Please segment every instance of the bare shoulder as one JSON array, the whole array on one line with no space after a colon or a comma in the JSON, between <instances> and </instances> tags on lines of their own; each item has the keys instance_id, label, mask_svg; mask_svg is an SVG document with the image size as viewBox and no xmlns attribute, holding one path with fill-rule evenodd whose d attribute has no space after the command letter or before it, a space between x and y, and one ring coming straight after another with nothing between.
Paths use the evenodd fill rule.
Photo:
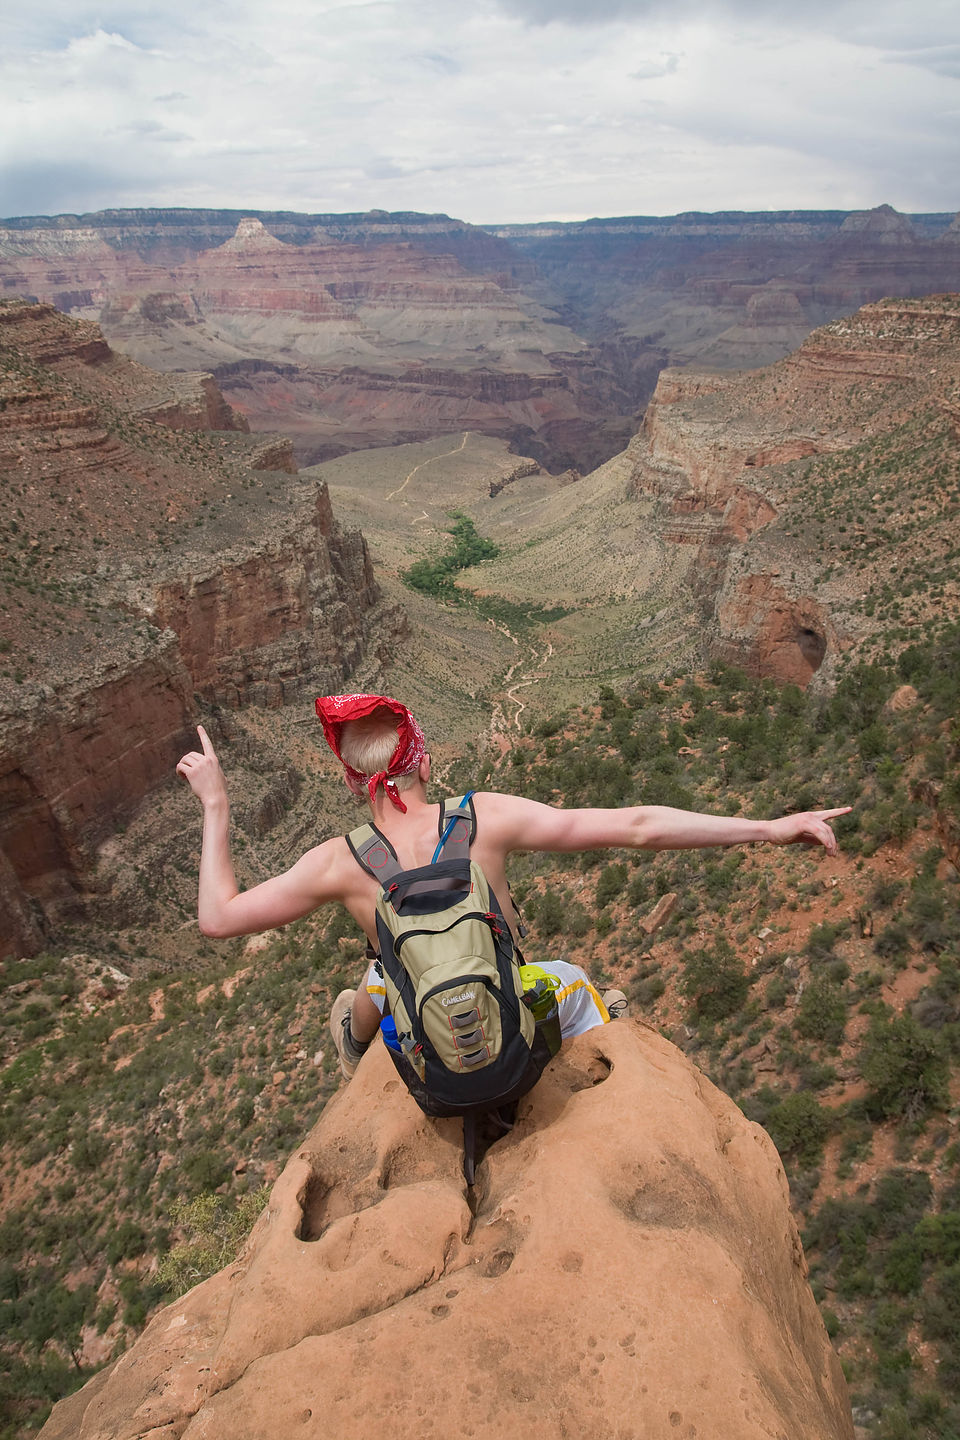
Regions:
<instances>
[{"instance_id":1,"label":"bare shoulder","mask_svg":"<svg viewBox=\"0 0 960 1440\"><path fill-rule=\"evenodd\" d=\"M474 797L478 823L478 834L507 851L542 848L545 837L551 830L560 812L550 807L524 797L498 792L478 792Z\"/></svg>"},{"instance_id":2,"label":"bare shoulder","mask_svg":"<svg viewBox=\"0 0 960 1440\"><path fill-rule=\"evenodd\" d=\"M513 818L522 814L536 803L519 796L498 792L480 792L475 792L472 797L478 816L492 822L503 821L508 822Z\"/></svg>"},{"instance_id":3,"label":"bare shoulder","mask_svg":"<svg viewBox=\"0 0 960 1440\"><path fill-rule=\"evenodd\" d=\"M345 886L346 877L351 877L356 865L344 836L335 836L320 843L304 853L292 868L305 878L309 877L324 893L324 898L336 898Z\"/></svg>"}]
</instances>

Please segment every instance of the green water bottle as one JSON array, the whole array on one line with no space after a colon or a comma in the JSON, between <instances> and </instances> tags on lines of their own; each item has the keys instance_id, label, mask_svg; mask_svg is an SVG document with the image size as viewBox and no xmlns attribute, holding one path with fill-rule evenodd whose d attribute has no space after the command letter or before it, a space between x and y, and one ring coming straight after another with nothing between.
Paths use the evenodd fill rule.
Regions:
<instances>
[{"instance_id":1,"label":"green water bottle","mask_svg":"<svg viewBox=\"0 0 960 1440\"><path fill-rule=\"evenodd\" d=\"M559 979L535 965L525 964L519 967L523 990L522 1000L533 1013L537 1032L545 1040L551 1057L558 1053L561 1043L559 1008L556 996L560 983Z\"/></svg>"}]
</instances>

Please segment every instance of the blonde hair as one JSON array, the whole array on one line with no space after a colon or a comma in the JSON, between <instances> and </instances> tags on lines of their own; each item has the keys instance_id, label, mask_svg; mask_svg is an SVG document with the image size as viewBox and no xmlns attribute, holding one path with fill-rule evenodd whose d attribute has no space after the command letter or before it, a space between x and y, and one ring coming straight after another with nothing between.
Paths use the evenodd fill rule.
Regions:
<instances>
[{"instance_id":1,"label":"blonde hair","mask_svg":"<svg viewBox=\"0 0 960 1440\"><path fill-rule=\"evenodd\" d=\"M384 707L368 716L343 723L340 739L340 753L343 760L362 775L371 776L387 769L397 747L398 736L396 715ZM409 790L418 780L418 766L410 774L393 777L398 791Z\"/></svg>"}]
</instances>

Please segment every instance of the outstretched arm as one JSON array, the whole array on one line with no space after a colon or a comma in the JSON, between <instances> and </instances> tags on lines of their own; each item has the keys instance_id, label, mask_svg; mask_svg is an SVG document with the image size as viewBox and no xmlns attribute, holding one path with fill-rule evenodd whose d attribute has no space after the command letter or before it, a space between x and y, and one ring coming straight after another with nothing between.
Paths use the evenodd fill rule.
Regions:
<instances>
[{"instance_id":1,"label":"outstretched arm","mask_svg":"<svg viewBox=\"0 0 960 1440\"><path fill-rule=\"evenodd\" d=\"M829 855L836 854L837 842L829 822L850 811L850 807L800 813L771 821L709 815L662 806L563 810L518 797L497 794L480 797L484 812L484 828L492 822L504 850L569 852L596 848L621 847L655 850L668 850L730 845L760 841L781 845L804 843L822 846Z\"/></svg>"},{"instance_id":2,"label":"outstretched arm","mask_svg":"<svg viewBox=\"0 0 960 1440\"><path fill-rule=\"evenodd\" d=\"M199 877L198 918L201 931L208 936L220 938L252 933L284 925L307 914L333 896L326 881L332 856L324 853L334 842L327 842L304 855L288 872L241 893L238 887L231 858L229 835L229 803L225 779L212 745L203 726L197 726L202 752L192 751L182 757L175 771L187 781L203 805L203 834Z\"/></svg>"}]
</instances>

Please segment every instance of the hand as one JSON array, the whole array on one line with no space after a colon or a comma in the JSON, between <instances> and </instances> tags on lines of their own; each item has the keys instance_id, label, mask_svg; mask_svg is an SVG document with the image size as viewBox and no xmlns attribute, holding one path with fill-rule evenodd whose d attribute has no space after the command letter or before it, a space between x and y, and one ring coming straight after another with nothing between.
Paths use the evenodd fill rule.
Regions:
<instances>
[{"instance_id":1,"label":"hand","mask_svg":"<svg viewBox=\"0 0 960 1440\"><path fill-rule=\"evenodd\" d=\"M798 843L821 845L829 855L837 854L837 840L828 822L850 812L853 807L847 806L834 809L806 812L788 816L769 822L769 838L772 843L779 845Z\"/></svg>"},{"instance_id":2,"label":"hand","mask_svg":"<svg viewBox=\"0 0 960 1440\"><path fill-rule=\"evenodd\" d=\"M227 798L226 783L217 757L205 729L197 726L202 752L192 751L184 755L176 766L176 773L188 782L191 788L204 806Z\"/></svg>"}]
</instances>

